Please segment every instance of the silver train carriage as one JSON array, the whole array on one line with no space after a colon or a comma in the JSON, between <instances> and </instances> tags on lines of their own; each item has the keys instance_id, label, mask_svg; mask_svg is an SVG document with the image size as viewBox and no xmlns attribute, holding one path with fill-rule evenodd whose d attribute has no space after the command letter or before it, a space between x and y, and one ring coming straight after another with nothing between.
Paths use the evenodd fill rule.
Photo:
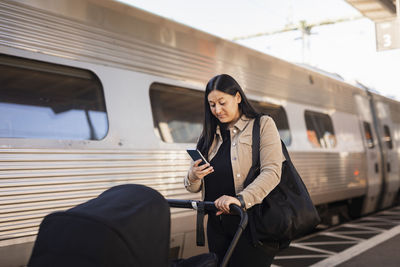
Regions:
<instances>
[{"instance_id":1,"label":"silver train carriage","mask_svg":"<svg viewBox=\"0 0 400 267\"><path fill-rule=\"evenodd\" d=\"M258 110L271 114L314 201L325 218L330 218L333 210L346 210L353 215L362 215L392 205L399 193L400 122L400 103L371 92L364 87L351 85L331 76L278 59L121 3L107 0L13 0L2 0L0 5L0 263L5 266L20 266L27 262L41 220L47 213L68 208L92 198L108 188L123 183L139 183L155 188L166 197L187 199L201 197L186 192L182 183L190 162L184 149L194 147L202 126L203 92L206 81L215 74L228 73L236 77ZM199 253L203 248L195 248L194 213L172 210L171 253L177 257L186 257Z\"/></svg>"}]
</instances>

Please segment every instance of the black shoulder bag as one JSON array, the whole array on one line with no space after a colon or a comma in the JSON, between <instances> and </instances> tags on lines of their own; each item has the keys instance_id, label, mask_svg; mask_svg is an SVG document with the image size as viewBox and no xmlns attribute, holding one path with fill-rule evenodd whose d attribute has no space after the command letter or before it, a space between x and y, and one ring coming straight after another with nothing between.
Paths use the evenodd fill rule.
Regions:
<instances>
[{"instance_id":1,"label":"black shoulder bag","mask_svg":"<svg viewBox=\"0 0 400 267\"><path fill-rule=\"evenodd\" d=\"M282 147L282 151L286 159L282 164L282 170L280 183L265 197L262 203L254 206L248 210L249 216L249 223L253 244L256 245L260 242L278 242L281 248L287 247L292 240L313 230L320 221L320 218L313 204L306 187L292 163L285 145L281 140ZM253 128L252 147L252 165L244 184L246 188L260 173L260 117L256 117Z\"/></svg>"}]
</instances>

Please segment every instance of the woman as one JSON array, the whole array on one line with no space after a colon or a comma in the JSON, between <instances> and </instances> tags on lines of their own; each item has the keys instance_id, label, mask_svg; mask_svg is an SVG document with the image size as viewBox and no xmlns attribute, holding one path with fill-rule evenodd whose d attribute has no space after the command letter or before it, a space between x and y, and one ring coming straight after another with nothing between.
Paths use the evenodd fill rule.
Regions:
<instances>
[{"instance_id":1,"label":"woman","mask_svg":"<svg viewBox=\"0 0 400 267\"><path fill-rule=\"evenodd\" d=\"M189 192L197 192L201 190L205 201L214 201L215 205L219 210L216 214L209 214L207 232L209 250L216 253L221 261L236 230L238 223L238 217L229 215L229 204L235 204L247 209L261 202L274 188L280 181L281 168L284 157L282 153L279 134L273 119L268 116L262 116L260 120L260 175L250 184L245 189L243 185L252 164L252 131L254 119L258 114L251 106L238 83L230 76L225 74L213 77L207 84L205 94L205 118L202 133L198 142L197 147L210 163L198 166L201 160L193 162L185 181L185 186ZM252 243L248 226L239 241L230 261L230 266L270 266L277 249L277 244L261 244L255 247Z\"/></svg>"}]
</instances>

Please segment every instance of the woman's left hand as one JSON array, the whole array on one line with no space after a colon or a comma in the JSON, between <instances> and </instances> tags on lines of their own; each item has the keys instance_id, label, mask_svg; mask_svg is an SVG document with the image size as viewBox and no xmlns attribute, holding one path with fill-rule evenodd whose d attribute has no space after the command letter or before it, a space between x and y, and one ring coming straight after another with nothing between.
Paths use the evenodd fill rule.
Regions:
<instances>
[{"instance_id":1,"label":"woman's left hand","mask_svg":"<svg viewBox=\"0 0 400 267\"><path fill-rule=\"evenodd\" d=\"M219 211L216 214L217 216L221 214L229 214L229 208L230 204L235 204L239 206L239 207L241 206L240 201L236 198L231 196L223 195L214 201L214 203L216 207Z\"/></svg>"}]
</instances>

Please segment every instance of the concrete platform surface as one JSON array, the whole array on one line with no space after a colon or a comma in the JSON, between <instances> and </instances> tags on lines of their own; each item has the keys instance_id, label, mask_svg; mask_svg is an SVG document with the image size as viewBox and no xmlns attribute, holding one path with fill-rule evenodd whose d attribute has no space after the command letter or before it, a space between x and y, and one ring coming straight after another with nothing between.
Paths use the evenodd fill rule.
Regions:
<instances>
[{"instance_id":1,"label":"concrete platform surface","mask_svg":"<svg viewBox=\"0 0 400 267\"><path fill-rule=\"evenodd\" d=\"M312 265L314 267L331 267L336 266L340 267L367 266L386 266L384 267L400 266L400 224L387 231L385 231L350 248L331 256L324 260Z\"/></svg>"},{"instance_id":2,"label":"concrete platform surface","mask_svg":"<svg viewBox=\"0 0 400 267\"><path fill-rule=\"evenodd\" d=\"M337 266L340 267L375 266L396 267L400 266L400 233L392 238L380 244L375 247L369 249L355 257Z\"/></svg>"}]
</instances>

